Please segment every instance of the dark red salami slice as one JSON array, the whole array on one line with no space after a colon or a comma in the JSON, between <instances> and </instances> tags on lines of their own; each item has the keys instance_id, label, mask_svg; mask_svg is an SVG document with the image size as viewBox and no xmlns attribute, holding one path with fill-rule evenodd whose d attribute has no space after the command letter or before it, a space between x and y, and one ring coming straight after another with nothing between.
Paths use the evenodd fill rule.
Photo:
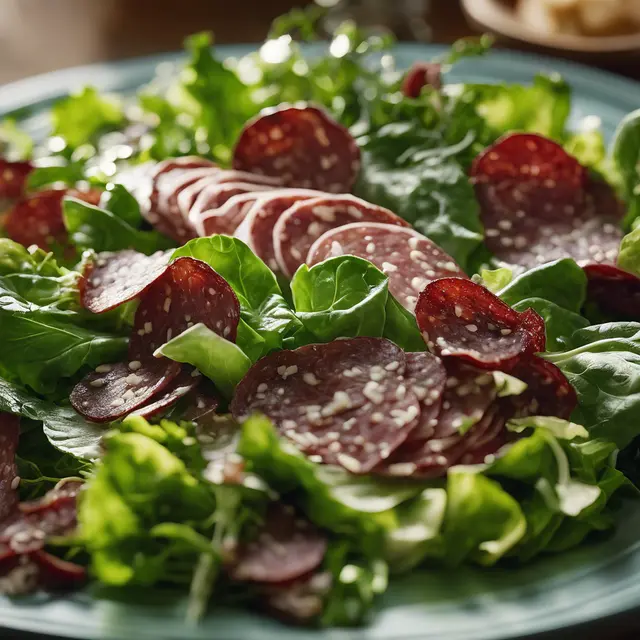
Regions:
<instances>
[{"instance_id":1,"label":"dark red salami slice","mask_svg":"<svg viewBox=\"0 0 640 640\"><path fill-rule=\"evenodd\" d=\"M38 567L37 583L45 588L52 591L61 590L72 590L78 588L86 581L87 575L86 569L79 565L56 557L44 551L40 550L31 555L31 559Z\"/></svg>"},{"instance_id":2,"label":"dark red salami slice","mask_svg":"<svg viewBox=\"0 0 640 640\"><path fill-rule=\"evenodd\" d=\"M215 332L231 341L235 341L240 312L238 299L228 283L205 263L189 257L181 257L171 263L168 269L147 288L136 313L129 349L129 357L142 360L172 338L180 334L193 324L201 322Z\"/></svg>"},{"instance_id":3,"label":"dark red salami slice","mask_svg":"<svg viewBox=\"0 0 640 640\"><path fill-rule=\"evenodd\" d=\"M9 212L5 222L5 230L9 238L26 246L36 245L45 250L49 250L57 245L64 247L67 243L67 234L62 215L62 200L65 195L75 197L95 205L99 203L100 195L98 191L81 192L76 190L58 189L50 189L37 192L18 201Z\"/></svg>"},{"instance_id":4,"label":"dark red salami slice","mask_svg":"<svg viewBox=\"0 0 640 640\"><path fill-rule=\"evenodd\" d=\"M279 503L273 503L268 509L264 523L257 538L240 548L236 562L230 569L231 578L238 581L262 583L283 583L298 579L317 569L322 563L327 547L327 538L306 520L297 516L294 509Z\"/></svg>"},{"instance_id":5,"label":"dark red salami slice","mask_svg":"<svg viewBox=\"0 0 640 640\"><path fill-rule=\"evenodd\" d=\"M185 421L192 421L197 425L206 423L209 417L214 414L220 403L219 397L212 383L206 379L187 397L181 419Z\"/></svg>"},{"instance_id":6,"label":"dark red salami slice","mask_svg":"<svg viewBox=\"0 0 640 640\"><path fill-rule=\"evenodd\" d=\"M390 225L370 222L349 224L326 232L311 246L306 262L311 266L331 257L346 254L353 255L367 259L380 269L389 278L389 291L410 312L414 311L419 294L429 282L435 279L454 276L465 278L466 275L447 253L426 237L412 229Z\"/></svg>"},{"instance_id":7,"label":"dark red salami slice","mask_svg":"<svg viewBox=\"0 0 640 640\"><path fill-rule=\"evenodd\" d=\"M114 253L102 253L86 265L80 285L81 304L92 313L102 313L118 306L141 295L145 289L167 269L170 257L170 253L158 252L149 257L134 250L125 250Z\"/></svg>"},{"instance_id":8,"label":"dark red salami slice","mask_svg":"<svg viewBox=\"0 0 640 640\"><path fill-rule=\"evenodd\" d=\"M350 132L335 121L323 111L315 107L281 105L273 109L267 110L246 125L239 138L233 153L233 168L279 178L287 187L309 188L336 193L350 192L360 169L360 151Z\"/></svg>"},{"instance_id":9,"label":"dark red salami slice","mask_svg":"<svg viewBox=\"0 0 640 640\"><path fill-rule=\"evenodd\" d=\"M19 418L8 413L0 412L0 524L16 509L18 500L17 488L19 483L18 473L15 456L17 450L20 430L19 425ZM0 557L2 556L1 543L0 544Z\"/></svg>"},{"instance_id":10,"label":"dark red salami slice","mask_svg":"<svg viewBox=\"0 0 640 640\"><path fill-rule=\"evenodd\" d=\"M415 62L406 73L402 83L402 91L405 96L411 98L416 98L420 96L423 88L428 86L438 90L442 87L441 70L441 66L439 63L427 62Z\"/></svg>"},{"instance_id":11,"label":"dark red salami slice","mask_svg":"<svg viewBox=\"0 0 640 640\"><path fill-rule=\"evenodd\" d=\"M281 272L290 278L299 266L305 262L310 249L314 242L329 230L352 223L374 222L407 227L411 225L389 210L350 195L341 195L337 196L325 196L297 202L281 215L274 227L273 238L275 257Z\"/></svg>"},{"instance_id":12,"label":"dark red salami slice","mask_svg":"<svg viewBox=\"0 0 640 640\"><path fill-rule=\"evenodd\" d=\"M32 162L26 161L10 162L0 157L0 199L13 199L21 197L25 191L27 178L33 169Z\"/></svg>"},{"instance_id":13,"label":"dark red salami slice","mask_svg":"<svg viewBox=\"0 0 640 640\"><path fill-rule=\"evenodd\" d=\"M120 363L100 365L75 386L70 395L70 401L75 410L88 420L101 423L114 421L147 404L159 394L163 392L180 373L181 365L165 358L157 359L148 356L143 360L133 360L128 363Z\"/></svg>"},{"instance_id":14,"label":"dark red salami slice","mask_svg":"<svg viewBox=\"0 0 640 640\"><path fill-rule=\"evenodd\" d=\"M275 257L273 238L274 227L281 215L295 203L300 201L322 196L321 192L312 190L298 189L275 190L260 197L246 214L242 222L233 234L248 245L255 254L259 257L274 271L278 271L279 267Z\"/></svg>"},{"instance_id":15,"label":"dark red salami slice","mask_svg":"<svg viewBox=\"0 0 640 640\"><path fill-rule=\"evenodd\" d=\"M205 237L218 233L218 229L225 229L227 233L229 229L233 229L233 235L235 235L237 229L242 223L255 202L268 193L268 191L258 190L232 196L221 206L216 209L206 211L195 226L200 235Z\"/></svg>"},{"instance_id":16,"label":"dark red salami slice","mask_svg":"<svg viewBox=\"0 0 640 640\"><path fill-rule=\"evenodd\" d=\"M153 401L133 411L131 415L136 415L141 416L147 419L154 418L164 413L181 399L194 390L199 384L201 377L198 371L183 367L181 372L163 391L160 395L154 397Z\"/></svg>"},{"instance_id":17,"label":"dark red salami slice","mask_svg":"<svg viewBox=\"0 0 640 640\"><path fill-rule=\"evenodd\" d=\"M260 600L259 605L263 607L267 613L289 624L308 624L318 619L324 610L325 598L332 586L332 575L327 571L320 570L293 582L282 584L263 586L259 589Z\"/></svg>"},{"instance_id":18,"label":"dark red salami slice","mask_svg":"<svg viewBox=\"0 0 640 640\"><path fill-rule=\"evenodd\" d=\"M637 276L612 265L598 264L588 264L583 267L588 279L587 299L596 304L599 309L617 320L640 320L640 280Z\"/></svg>"},{"instance_id":19,"label":"dark red salami slice","mask_svg":"<svg viewBox=\"0 0 640 640\"><path fill-rule=\"evenodd\" d=\"M416 309L417 322L429 349L442 356L457 356L479 367L491 369L507 368L517 363L523 356L544 350L545 342L544 320L531 308L519 314L485 288L468 280L457 278L445 278L429 283L420 295Z\"/></svg>"},{"instance_id":20,"label":"dark red salami slice","mask_svg":"<svg viewBox=\"0 0 640 640\"><path fill-rule=\"evenodd\" d=\"M330 464L338 464L352 473L366 473L391 454L417 428L420 412L418 400L402 379L405 368L404 352L386 339L360 337L304 346L292 351L275 352L258 361L238 385L230 409L235 418L241 420L255 411L263 413L273 421L278 430L313 460Z\"/></svg>"}]
</instances>

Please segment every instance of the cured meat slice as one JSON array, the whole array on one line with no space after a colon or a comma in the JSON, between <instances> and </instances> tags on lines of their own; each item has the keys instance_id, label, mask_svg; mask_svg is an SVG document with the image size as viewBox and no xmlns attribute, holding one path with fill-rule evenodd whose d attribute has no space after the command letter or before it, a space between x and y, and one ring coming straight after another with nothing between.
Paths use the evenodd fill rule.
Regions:
<instances>
[{"instance_id":1,"label":"cured meat slice","mask_svg":"<svg viewBox=\"0 0 640 640\"><path fill-rule=\"evenodd\" d=\"M531 309L518 313L485 288L468 280L457 278L445 278L429 283L420 295L416 309L417 322L429 349L442 356L457 356L479 367L491 369L505 369L517 363L522 356L545 350L545 331L543 319Z\"/></svg>"},{"instance_id":2,"label":"cured meat slice","mask_svg":"<svg viewBox=\"0 0 640 640\"><path fill-rule=\"evenodd\" d=\"M232 196L221 206L215 209L204 212L196 224L196 228L199 234L203 236L213 235L219 233L218 229L224 229L227 234L231 228L234 235L238 228L242 223L255 202L269 192L259 189L258 191L251 191Z\"/></svg>"},{"instance_id":3,"label":"cured meat slice","mask_svg":"<svg viewBox=\"0 0 640 640\"><path fill-rule=\"evenodd\" d=\"M238 299L228 283L204 262L188 257L181 257L172 262L165 272L146 289L136 313L129 349L129 357L142 360L172 338L180 334L193 324L201 322L213 331L231 341L235 341L240 312Z\"/></svg>"},{"instance_id":4,"label":"cured meat slice","mask_svg":"<svg viewBox=\"0 0 640 640\"><path fill-rule=\"evenodd\" d=\"M220 403L219 398L212 383L207 380L203 380L202 382L187 399L181 419L187 421L191 421L197 424L204 424L211 415L214 414Z\"/></svg>"},{"instance_id":5,"label":"cured meat slice","mask_svg":"<svg viewBox=\"0 0 640 640\"><path fill-rule=\"evenodd\" d=\"M18 501L17 486L19 482L17 466L15 460L15 455L17 450L20 430L18 417L8 413L0 412L0 524L15 510ZM0 559L2 556L2 547L0 543Z\"/></svg>"},{"instance_id":6,"label":"cured meat slice","mask_svg":"<svg viewBox=\"0 0 640 640\"><path fill-rule=\"evenodd\" d=\"M86 265L80 285L81 304L92 313L101 313L114 308L142 294L146 288L166 271L170 257L170 253L164 252L157 252L150 257L133 250L125 250L117 252L105 252L100 254Z\"/></svg>"},{"instance_id":7,"label":"cured meat slice","mask_svg":"<svg viewBox=\"0 0 640 640\"><path fill-rule=\"evenodd\" d=\"M194 390L199 384L201 375L198 371L183 367L180 373L163 391L159 396L155 396L152 402L141 407L132 412L132 415L137 415L148 419L156 417L164 413L181 399Z\"/></svg>"},{"instance_id":8,"label":"cured meat slice","mask_svg":"<svg viewBox=\"0 0 640 640\"><path fill-rule=\"evenodd\" d=\"M487 247L504 262L529 268L542 263L565 257L571 257L581 264L592 262L615 263L622 234L620 224L623 210L611 187L604 182L591 179L584 168L557 144L540 136L525 134L513 134L500 140L476 159L471 171L485 229Z\"/></svg>"},{"instance_id":9,"label":"cured meat slice","mask_svg":"<svg viewBox=\"0 0 640 640\"><path fill-rule=\"evenodd\" d=\"M640 278L615 266L603 264L590 264L583 267L588 279L587 294L587 299L597 305L599 309L617 320L623 319L630 320L640 320Z\"/></svg>"},{"instance_id":10,"label":"cured meat slice","mask_svg":"<svg viewBox=\"0 0 640 640\"><path fill-rule=\"evenodd\" d=\"M272 503L269 507L263 524L257 538L240 548L236 562L229 570L231 578L238 581L262 583L284 583L301 578L318 568L322 563L327 547L327 538L309 522L297 516L293 508L279 503Z\"/></svg>"},{"instance_id":11,"label":"cured meat slice","mask_svg":"<svg viewBox=\"0 0 640 640\"><path fill-rule=\"evenodd\" d=\"M310 265L314 265L328 258L339 255L348 254L367 259L380 269L389 278L389 292L410 312L414 311L418 295L431 280L453 276L466 278L466 275L451 257L430 240L415 230L392 225L369 222L371 223L354 223L333 229L320 236L310 248L306 262Z\"/></svg>"},{"instance_id":12,"label":"cured meat slice","mask_svg":"<svg viewBox=\"0 0 640 640\"><path fill-rule=\"evenodd\" d=\"M429 86L439 90L442 86L441 71L441 64L432 62L415 62L406 73L402 83L402 92L406 97L413 98L419 97L424 87Z\"/></svg>"},{"instance_id":13,"label":"cured meat slice","mask_svg":"<svg viewBox=\"0 0 640 640\"><path fill-rule=\"evenodd\" d=\"M322 192L318 191L301 189L283 189L275 190L260 197L246 214L242 222L233 234L248 245L255 254L259 257L275 272L279 269L275 256L273 237L274 227L281 215L294 204L299 201L322 196Z\"/></svg>"},{"instance_id":14,"label":"cured meat slice","mask_svg":"<svg viewBox=\"0 0 640 640\"><path fill-rule=\"evenodd\" d=\"M18 201L9 212L5 222L5 230L9 238L25 246L36 245L45 250L49 250L57 245L64 247L67 243L67 234L62 215L62 200L66 195L83 200L91 204L98 205L101 193L95 190L85 192L63 189L51 189L37 192Z\"/></svg>"},{"instance_id":15,"label":"cured meat slice","mask_svg":"<svg viewBox=\"0 0 640 640\"><path fill-rule=\"evenodd\" d=\"M25 191L27 178L33 169L32 163L28 161L11 162L0 157L0 199L13 199L21 197Z\"/></svg>"},{"instance_id":16,"label":"cured meat slice","mask_svg":"<svg viewBox=\"0 0 640 640\"><path fill-rule=\"evenodd\" d=\"M350 192L360 169L360 151L351 133L317 107L281 105L273 109L267 110L247 124L240 135L233 154L233 168L279 178L287 187L310 188L335 193Z\"/></svg>"},{"instance_id":17,"label":"cured meat slice","mask_svg":"<svg viewBox=\"0 0 640 640\"><path fill-rule=\"evenodd\" d=\"M281 272L290 278L299 266L304 263L311 247L316 240L329 230L355 222L375 222L406 227L411 225L389 210L351 195L346 194L335 196L323 196L295 203L279 218L274 227L273 238L275 257ZM371 245L372 253L375 253L375 245Z\"/></svg>"},{"instance_id":18,"label":"cured meat slice","mask_svg":"<svg viewBox=\"0 0 640 640\"><path fill-rule=\"evenodd\" d=\"M359 337L301 347L295 350L274 352L254 364L237 388L230 407L235 418L241 420L254 412L261 412L271 419L278 430L314 461L340 465L352 473L367 473L400 446L418 425L420 410L417 398L402 378L405 368L404 352L386 339Z\"/></svg>"},{"instance_id":19,"label":"cured meat slice","mask_svg":"<svg viewBox=\"0 0 640 640\"><path fill-rule=\"evenodd\" d=\"M70 401L75 410L88 420L101 423L114 421L147 404L156 396L165 390L181 371L181 364L164 358L158 359L148 357L142 361L136 360L126 363L105 364L98 367L75 386L70 395Z\"/></svg>"},{"instance_id":20,"label":"cured meat slice","mask_svg":"<svg viewBox=\"0 0 640 640\"><path fill-rule=\"evenodd\" d=\"M318 570L312 574L289 583L264 586L259 590L261 599L259 604L271 615L289 624L309 624L319 617L324 610L325 598L332 586L332 575L327 571Z\"/></svg>"}]
</instances>

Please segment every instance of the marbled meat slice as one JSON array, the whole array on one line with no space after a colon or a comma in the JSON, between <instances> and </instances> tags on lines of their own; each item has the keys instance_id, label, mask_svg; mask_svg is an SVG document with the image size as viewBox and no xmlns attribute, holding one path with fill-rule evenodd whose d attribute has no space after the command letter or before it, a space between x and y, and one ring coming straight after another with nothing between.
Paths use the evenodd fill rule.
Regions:
<instances>
[{"instance_id":1,"label":"marbled meat slice","mask_svg":"<svg viewBox=\"0 0 640 640\"><path fill-rule=\"evenodd\" d=\"M615 266L603 264L588 264L583 267L588 279L587 292L587 300L593 303L602 311L616 320L640 320L640 279L636 275L623 270Z\"/></svg>"},{"instance_id":2,"label":"marbled meat slice","mask_svg":"<svg viewBox=\"0 0 640 640\"><path fill-rule=\"evenodd\" d=\"M112 309L141 295L149 285L164 273L168 266L170 256L170 252L157 252L151 256L147 256L134 250L124 250L117 252L106 252L98 254L96 258L87 262L80 285L81 304L92 313L101 313Z\"/></svg>"},{"instance_id":3,"label":"marbled meat slice","mask_svg":"<svg viewBox=\"0 0 640 640\"><path fill-rule=\"evenodd\" d=\"M347 254L367 259L387 275L389 282L389 291L406 309L413 313L419 294L429 282L435 279L454 276L463 278L468 277L451 257L425 236L412 229L392 225L370 222L349 224L328 231L318 238L309 250L306 262L310 265L314 265L330 257Z\"/></svg>"},{"instance_id":4,"label":"marbled meat slice","mask_svg":"<svg viewBox=\"0 0 640 640\"><path fill-rule=\"evenodd\" d=\"M442 87L441 66L439 63L431 62L422 62L418 61L413 64L406 73L402 83L402 92L406 97L413 98L419 98L423 88L428 86L438 90Z\"/></svg>"},{"instance_id":5,"label":"marbled meat slice","mask_svg":"<svg viewBox=\"0 0 640 640\"><path fill-rule=\"evenodd\" d=\"M180 373L182 365L166 358L158 359L148 356L142 360L133 360L128 363L102 364L75 386L70 395L70 401L75 410L88 420L95 422L110 422L116 420L145 405L165 390Z\"/></svg>"},{"instance_id":6,"label":"marbled meat slice","mask_svg":"<svg viewBox=\"0 0 640 640\"><path fill-rule=\"evenodd\" d=\"M237 142L233 155L233 168L280 178L286 187L310 188L333 193L350 192L360 170L360 150L349 132L321 109L310 106L281 105L265 111L246 125Z\"/></svg>"},{"instance_id":7,"label":"marbled meat slice","mask_svg":"<svg viewBox=\"0 0 640 640\"><path fill-rule=\"evenodd\" d=\"M278 264L275 257L273 237L274 228L279 218L294 204L299 201L322 196L322 192L308 189L279 189L263 195L253 204L236 230L234 235L247 244L254 253L274 271L278 271Z\"/></svg>"},{"instance_id":8,"label":"marbled meat slice","mask_svg":"<svg viewBox=\"0 0 640 640\"><path fill-rule=\"evenodd\" d=\"M230 577L235 581L262 583L285 583L301 578L318 568L323 561L327 546L327 538L308 521L297 515L292 507L279 503L272 503L268 508L263 525L258 533L257 538L240 547L236 561L229 569Z\"/></svg>"},{"instance_id":9,"label":"marbled meat slice","mask_svg":"<svg viewBox=\"0 0 640 640\"><path fill-rule=\"evenodd\" d=\"M330 464L338 464L353 473L366 473L392 454L418 426L420 408L418 400L403 378L406 364L404 352L386 339L359 337L305 346L292 351L275 352L258 361L238 385L230 407L235 419L242 420L254 412L261 412L271 419L278 430L313 460Z\"/></svg>"},{"instance_id":10,"label":"marbled meat slice","mask_svg":"<svg viewBox=\"0 0 640 640\"><path fill-rule=\"evenodd\" d=\"M0 412L0 524L17 508L18 499L17 488L19 480L15 456L17 450L20 430L20 418L5 412ZM2 546L0 542L0 559L2 556Z\"/></svg>"},{"instance_id":11,"label":"marbled meat slice","mask_svg":"<svg viewBox=\"0 0 640 640\"><path fill-rule=\"evenodd\" d=\"M346 194L336 196L328 195L297 202L281 215L274 227L273 238L275 257L281 272L288 277L292 277L297 268L306 261L310 249L315 241L328 231L352 223L374 222L405 227L410 226L407 222L389 210L351 195Z\"/></svg>"},{"instance_id":12,"label":"marbled meat slice","mask_svg":"<svg viewBox=\"0 0 640 640\"><path fill-rule=\"evenodd\" d=\"M166 271L146 289L135 315L134 326L129 348L129 357L142 360L162 345L180 334L192 325L201 322L213 331L231 341L235 341L240 314L238 299L228 283L204 262L188 257L181 257L172 262Z\"/></svg>"},{"instance_id":13,"label":"marbled meat slice","mask_svg":"<svg viewBox=\"0 0 640 640\"><path fill-rule=\"evenodd\" d=\"M165 413L182 398L195 390L201 379L201 375L197 370L186 367L182 367L180 374L163 390L161 394L155 396L151 402L133 411L131 415L137 415L149 419L154 418Z\"/></svg>"},{"instance_id":14,"label":"marbled meat slice","mask_svg":"<svg viewBox=\"0 0 640 640\"><path fill-rule=\"evenodd\" d=\"M206 211L196 224L196 229L199 234L204 237L217 234L219 229L224 229L227 234L229 229L233 229L233 235L235 235L238 227L242 224L246 216L251 209L254 203L269 192L263 190L244 192L231 197L221 206L216 209Z\"/></svg>"},{"instance_id":15,"label":"marbled meat slice","mask_svg":"<svg viewBox=\"0 0 640 640\"><path fill-rule=\"evenodd\" d=\"M31 161L21 161L11 162L0 157L0 200L7 199L13 199L21 197L25 193L27 179L33 168Z\"/></svg>"},{"instance_id":16,"label":"marbled meat slice","mask_svg":"<svg viewBox=\"0 0 640 640\"><path fill-rule=\"evenodd\" d=\"M455 356L479 367L490 369L504 369L514 365L525 355L543 351L545 346L545 331L543 319L531 309L518 313L485 288L468 280L457 278L445 278L428 283L420 295L416 309L417 322L429 349L440 356Z\"/></svg>"}]
</instances>

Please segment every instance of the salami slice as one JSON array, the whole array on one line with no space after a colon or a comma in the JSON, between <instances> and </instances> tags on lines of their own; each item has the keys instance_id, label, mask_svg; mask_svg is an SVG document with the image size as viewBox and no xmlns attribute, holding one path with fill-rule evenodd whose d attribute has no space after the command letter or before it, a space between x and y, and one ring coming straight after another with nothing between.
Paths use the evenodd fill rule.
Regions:
<instances>
[{"instance_id":1,"label":"salami slice","mask_svg":"<svg viewBox=\"0 0 640 640\"><path fill-rule=\"evenodd\" d=\"M355 222L363 223L372 222L408 227L410 226L406 221L387 209L347 194L335 196L325 196L297 202L281 215L274 227L273 236L275 257L281 272L290 278L299 266L305 262L310 249L315 241L328 231ZM372 253L375 253L375 245L371 245Z\"/></svg>"},{"instance_id":2,"label":"salami slice","mask_svg":"<svg viewBox=\"0 0 640 640\"><path fill-rule=\"evenodd\" d=\"M289 624L308 624L318 619L324 610L325 598L332 586L332 575L327 571L319 570L309 575L292 582L274 585L266 585L259 589L260 600L259 604L271 615Z\"/></svg>"},{"instance_id":3,"label":"salami slice","mask_svg":"<svg viewBox=\"0 0 640 640\"><path fill-rule=\"evenodd\" d=\"M269 192L267 191L259 190L257 191L251 191L232 196L221 206L215 209L204 212L196 226L199 235L207 237L219 233L218 229L224 229L227 235L232 228L234 236L237 230L242 223L255 202Z\"/></svg>"},{"instance_id":4,"label":"salami slice","mask_svg":"<svg viewBox=\"0 0 640 640\"><path fill-rule=\"evenodd\" d=\"M88 420L101 423L114 421L149 403L156 396L164 391L179 374L181 370L181 364L164 358L158 359L148 357L142 361L136 360L126 363L107 364L98 366L95 371L87 376L75 386L70 395L70 401L75 410Z\"/></svg>"},{"instance_id":5,"label":"salami slice","mask_svg":"<svg viewBox=\"0 0 640 640\"><path fill-rule=\"evenodd\" d=\"M318 568L322 562L327 548L327 538L309 522L297 516L294 509L279 503L273 503L268 509L264 523L257 538L240 548L237 560L230 570L230 577L236 581L261 583L265 584L290 582L308 574Z\"/></svg>"},{"instance_id":6,"label":"salami slice","mask_svg":"<svg viewBox=\"0 0 640 640\"><path fill-rule=\"evenodd\" d=\"M129 349L129 357L142 360L172 338L180 334L193 324L201 322L213 331L231 341L235 341L240 312L238 299L228 283L204 262L188 257L181 257L171 263L167 270L146 289L136 313Z\"/></svg>"},{"instance_id":7,"label":"salami slice","mask_svg":"<svg viewBox=\"0 0 640 640\"><path fill-rule=\"evenodd\" d=\"M17 466L15 460L20 430L19 425L19 418L8 413L0 412L0 524L16 509L18 500L17 487L19 482ZM0 559L2 556L2 546L0 542Z\"/></svg>"},{"instance_id":8,"label":"salami slice","mask_svg":"<svg viewBox=\"0 0 640 640\"><path fill-rule=\"evenodd\" d=\"M187 421L191 421L198 425L205 424L209 417L214 414L220 403L219 398L212 383L207 380L202 380L201 384L188 397L181 419Z\"/></svg>"},{"instance_id":9,"label":"salami slice","mask_svg":"<svg viewBox=\"0 0 640 640\"><path fill-rule=\"evenodd\" d=\"M565 257L573 257L580 265L592 262L615 263L622 234L620 223L623 211L611 187L604 182L591 179L584 168L557 144L539 136L512 134L495 144L475 160L471 172L485 227L486 243L489 249L504 262L529 268L542 263Z\"/></svg>"},{"instance_id":10,"label":"salami slice","mask_svg":"<svg viewBox=\"0 0 640 640\"><path fill-rule=\"evenodd\" d=\"M81 304L92 313L101 313L116 307L141 295L148 286L164 273L168 266L170 254L165 252L157 252L150 257L133 250L125 250L117 252L106 252L100 254L86 265L80 285Z\"/></svg>"},{"instance_id":11,"label":"salami slice","mask_svg":"<svg viewBox=\"0 0 640 640\"><path fill-rule=\"evenodd\" d=\"M371 223L354 223L333 229L320 236L310 248L306 262L311 266L333 256L347 254L367 259L380 269L389 278L389 291L410 312L414 311L418 295L431 280L453 276L466 278L467 276L451 257L430 240L412 229L385 224Z\"/></svg>"},{"instance_id":12,"label":"salami slice","mask_svg":"<svg viewBox=\"0 0 640 640\"><path fill-rule=\"evenodd\" d=\"M413 98L419 98L423 88L429 86L435 89L439 89L442 87L441 70L441 64L432 62L415 62L406 73L402 83L402 92L406 97Z\"/></svg>"},{"instance_id":13,"label":"salami slice","mask_svg":"<svg viewBox=\"0 0 640 640\"><path fill-rule=\"evenodd\" d=\"M32 163L28 161L11 162L0 157L0 199L15 199L21 197L25 191L27 178L33 169Z\"/></svg>"},{"instance_id":14,"label":"salami slice","mask_svg":"<svg viewBox=\"0 0 640 640\"><path fill-rule=\"evenodd\" d=\"M635 275L625 271L615 266L603 264L590 264L583 267L588 279L587 299L596 304L599 309L617 320L640 320L640 279Z\"/></svg>"},{"instance_id":15,"label":"salami slice","mask_svg":"<svg viewBox=\"0 0 640 640\"><path fill-rule=\"evenodd\" d=\"M322 196L322 192L302 189L283 189L275 190L260 197L251 207L236 230L234 235L248 245L255 254L259 257L274 271L279 270L275 255L273 235L275 225L284 212L296 202Z\"/></svg>"},{"instance_id":16,"label":"salami slice","mask_svg":"<svg viewBox=\"0 0 640 640\"><path fill-rule=\"evenodd\" d=\"M282 105L266 111L246 125L239 138L233 153L233 168L279 178L287 187L309 188L336 193L350 192L360 169L360 151L351 134L322 110L309 106Z\"/></svg>"},{"instance_id":17,"label":"salami slice","mask_svg":"<svg viewBox=\"0 0 640 640\"><path fill-rule=\"evenodd\" d=\"M255 411L263 413L273 421L278 430L313 460L330 464L338 464L352 473L366 473L390 455L417 428L420 412L418 400L402 379L406 364L404 353L392 343L382 338L360 337L301 347L295 350L275 352L258 361L238 385L230 409L235 418L241 420Z\"/></svg>"},{"instance_id":18,"label":"salami slice","mask_svg":"<svg viewBox=\"0 0 640 640\"><path fill-rule=\"evenodd\" d=\"M198 371L183 367L179 375L163 390L161 394L154 397L153 401L133 411L131 415L136 415L141 416L147 419L151 419L163 414L180 400L195 389L198 385L201 378Z\"/></svg>"},{"instance_id":19,"label":"salami slice","mask_svg":"<svg viewBox=\"0 0 640 640\"><path fill-rule=\"evenodd\" d=\"M531 309L518 313L485 288L468 280L457 278L445 278L429 283L420 295L416 310L417 321L429 349L442 356L456 356L481 368L494 369L507 368L517 363L523 356L545 350L545 332L543 319Z\"/></svg>"}]
</instances>

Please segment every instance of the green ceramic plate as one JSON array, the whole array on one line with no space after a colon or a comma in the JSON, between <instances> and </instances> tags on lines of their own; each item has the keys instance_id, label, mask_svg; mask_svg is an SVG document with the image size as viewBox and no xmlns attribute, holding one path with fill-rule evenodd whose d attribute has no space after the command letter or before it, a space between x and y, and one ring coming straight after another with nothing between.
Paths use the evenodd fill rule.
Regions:
<instances>
[{"instance_id":1,"label":"green ceramic plate","mask_svg":"<svg viewBox=\"0 0 640 640\"><path fill-rule=\"evenodd\" d=\"M597 619L620 615L640 607L640 504L630 504L622 511L617 533L603 541L593 542L567 554L545 558L523 568L463 569L452 571L421 571L393 582L370 626L361 629L314 631L285 627L274 621L241 611L216 610L196 629L183 624L183 603L158 594L135 594L120 601L94 597L88 592L55 599L40 595L18 600L0 599L0 625L10 629L87 639L190 640L495 640L522 637L555 630L558 638L583 637L566 629ZM578 127L585 117L597 116L606 135L610 137L622 116L640 105L640 85L621 78L565 62L496 51L486 58L466 61L455 67L454 80L472 80L476 82L527 82L537 71L558 71L570 81L574 91L573 123ZM34 114L27 123L35 135L46 126L45 111L52 100L88 83L104 90L128 92L149 80L158 64L178 61L176 54L66 70L17 82L0 90L0 115L24 106L32 106ZM435 55L437 48L418 45L400 45L396 52L401 65ZM220 53L235 56L248 52L249 46L218 47Z\"/></svg>"}]
</instances>

